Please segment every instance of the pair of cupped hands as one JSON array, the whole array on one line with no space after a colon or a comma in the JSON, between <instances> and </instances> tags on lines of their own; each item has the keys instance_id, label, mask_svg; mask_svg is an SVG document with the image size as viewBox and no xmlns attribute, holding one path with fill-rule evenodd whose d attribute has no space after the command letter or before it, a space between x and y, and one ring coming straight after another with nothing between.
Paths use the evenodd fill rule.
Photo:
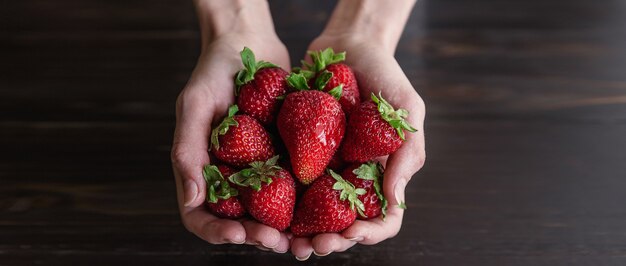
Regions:
<instances>
[{"instance_id":1,"label":"pair of cupped hands","mask_svg":"<svg viewBox=\"0 0 626 266\"><path fill-rule=\"evenodd\" d=\"M357 244L372 245L394 236L400 231L404 210L398 206L404 202L406 185L411 178L423 165L425 158L423 125L425 113L424 104L393 56L395 47L379 46L367 39L345 34L335 36L322 34L311 43L308 50L322 50L331 46L336 52L347 51L346 62L355 71L362 99L367 101L372 93L380 93L396 108L403 108L409 111L408 122L419 130L413 134L407 134L406 140L397 152L380 160L385 167L383 187L385 197L390 201L385 221L380 217L367 220L359 220L341 233L323 233L310 238L293 236L287 232L282 232L248 218L237 220L221 219L209 213L205 206L206 188L202 173L203 166L210 163L209 152L209 138L213 125L219 123L226 113L228 107L234 103L234 74L243 67L238 53L246 46L253 50L258 60L270 61L288 71L292 68L288 51L275 33L264 34L235 32L222 35L203 44L201 55L188 83L179 95L176 106L176 127L172 150L172 162L176 179L179 208L184 226L197 236L212 244L222 244L226 243L254 245L262 250L284 253L290 250L297 259L305 260L313 253L318 256L324 256L334 252L342 252Z\"/></svg>"}]
</instances>

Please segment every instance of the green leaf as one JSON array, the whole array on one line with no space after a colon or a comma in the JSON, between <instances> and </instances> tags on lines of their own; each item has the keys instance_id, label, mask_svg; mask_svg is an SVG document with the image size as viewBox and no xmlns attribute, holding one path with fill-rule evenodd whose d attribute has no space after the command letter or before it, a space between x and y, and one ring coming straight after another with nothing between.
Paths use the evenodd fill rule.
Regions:
<instances>
[{"instance_id":1,"label":"green leaf","mask_svg":"<svg viewBox=\"0 0 626 266\"><path fill-rule=\"evenodd\" d=\"M358 178L366 180L376 180L380 177L381 173L379 170L379 164L375 162L368 162L361 165L357 168L353 170L353 173L358 176L356 177Z\"/></svg>"},{"instance_id":2,"label":"green leaf","mask_svg":"<svg viewBox=\"0 0 626 266\"><path fill-rule=\"evenodd\" d=\"M357 211L361 214L364 210L364 206L362 202L357 197L366 193L365 189L359 188L357 189L353 184L346 180L341 177L340 175L329 169L328 172L337 182L333 184L333 189L340 190L340 200L344 201L348 200L351 209ZM355 206L358 208L355 210Z\"/></svg>"},{"instance_id":3,"label":"green leaf","mask_svg":"<svg viewBox=\"0 0 626 266\"><path fill-rule=\"evenodd\" d=\"M306 69L312 70L313 66L313 65L310 64L304 60L299 61L301 62L302 66L308 68Z\"/></svg>"},{"instance_id":4,"label":"green leaf","mask_svg":"<svg viewBox=\"0 0 626 266\"><path fill-rule=\"evenodd\" d=\"M333 73L328 71L323 71L323 72L319 74L315 81L315 85L314 88L318 90L322 91L329 81L333 76Z\"/></svg>"},{"instance_id":5,"label":"green leaf","mask_svg":"<svg viewBox=\"0 0 626 266\"><path fill-rule=\"evenodd\" d=\"M278 67L278 66L272 63L264 61L259 61L256 66L257 70L257 71L261 69L266 68Z\"/></svg>"},{"instance_id":6,"label":"green leaf","mask_svg":"<svg viewBox=\"0 0 626 266\"><path fill-rule=\"evenodd\" d=\"M336 87L332 89L329 91L327 92L332 96L337 100L340 100L342 93L343 88L343 84L341 84Z\"/></svg>"},{"instance_id":7,"label":"green leaf","mask_svg":"<svg viewBox=\"0 0 626 266\"><path fill-rule=\"evenodd\" d=\"M358 178L366 180L372 180L375 193L381 202L381 206L383 218L383 221L386 217L386 212L388 203L382 192L382 186L384 170L381 164L378 162L369 161L371 162L364 163L353 171L353 172Z\"/></svg>"},{"instance_id":8,"label":"green leaf","mask_svg":"<svg viewBox=\"0 0 626 266\"><path fill-rule=\"evenodd\" d=\"M270 62L262 61L257 62L254 53L248 47L244 47L244 49L240 53L241 58L244 68L237 73L235 77L235 83L237 87L235 94L237 95L240 87L245 84L253 80L255 75L257 71L263 68L278 67Z\"/></svg>"},{"instance_id":9,"label":"green leaf","mask_svg":"<svg viewBox=\"0 0 626 266\"><path fill-rule=\"evenodd\" d=\"M403 209L407 209L407 207L404 201L401 201L398 205L399 208Z\"/></svg>"},{"instance_id":10,"label":"green leaf","mask_svg":"<svg viewBox=\"0 0 626 266\"><path fill-rule=\"evenodd\" d=\"M238 126L238 122L234 119L234 115L237 113L238 109L237 105L231 105L228 110L228 116L224 118L222 122L218 126L212 130L211 135L211 148L219 149L219 135L225 135L228 131L231 126Z\"/></svg>"},{"instance_id":11,"label":"green leaf","mask_svg":"<svg viewBox=\"0 0 626 266\"><path fill-rule=\"evenodd\" d=\"M223 176L218 167L214 165L205 165L203 169L203 176L206 182L207 186L207 195L206 200L211 203L216 203L220 199L227 199L233 196L238 195L238 191L230 186L229 184Z\"/></svg>"},{"instance_id":12,"label":"green leaf","mask_svg":"<svg viewBox=\"0 0 626 266\"><path fill-rule=\"evenodd\" d=\"M276 165L277 162L279 158L279 155L277 155L267 160L268 161L264 164L271 165Z\"/></svg>"},{"instance_id":13,"label":"green leaf","mask_svg":"<svg viewBox=\"0 0 626 266\"><path fill-rule=\"evenodd\" d=\"M380 92L378 97L373 93L371 94L371 98L373 102L377 104L377 108L382 118L390 124L396 131L399 137L403 140L405 140L405 136L404 129L412 133L418 131L405 121L405 119L409 114L407 110L403 109L394 110L393 106L383 98Z\"/></svg>"},{"instance_id":14,"label":"green leaf","mask_svg":"<svg viewBox=\"0 0 626 266\"><path fill-rule=\"evenodd\" d=\"M209 186L208 197L208 201L211 203L216 203L218 199L217 198L215 194L216 194L215 187L213 186Z\"/></svg>"},{"instance_id":15,"label":"green leaf","mask_svg":"<svg viewBox=\"0 0 626 266\"><path fill-rule=\"evenodd\" d=\"M341 62L345 60L346 53L344 52L339 53L335 53L332 48L328 48L320 51L309 51L307 52L313 61L313 65L308 64L306 65L308 69L318 73L323 70L329 65ZM307 62L303 62L303 64Z\"/></svg>"},{"instance_id":16,"label":"green leaf","mask_svg":"<svg viewBox=\"0 0 626 266\"><path fill-rule=\"evenodd\" d=\"M238 111L239 110L237 105L233 105L229 107L228 112L228 117L233 117Z\"/></svg>"},{"instance_id":17,"label":"green leaf","mask_svg":"<svg viewBox=\"0 0 626 266\"><path fill-rule=\"evenodd\" d=\"M301 73L297 74L295 73L291 73L286 79L289 86L301 91L306 90L310 90L310 87L309 87L307 78Z\"/></svg>"},{"instance_id":18,"label":"green leaf","mask_svg":"<svg viewBox=\"0 0 626 266\"><path fill-rule=\"evenodd\" d=\"M264 162L260 161L257 161L250 163L250 168L243 169L237 173L229 177L229 180L239 186L248 187L258 191L262 188L262 183L270 184L273 182L273 178L283 178L278 173L282 168L276 164L279 158L278 155L271 158Z\"/></svg>"}]
</instances>

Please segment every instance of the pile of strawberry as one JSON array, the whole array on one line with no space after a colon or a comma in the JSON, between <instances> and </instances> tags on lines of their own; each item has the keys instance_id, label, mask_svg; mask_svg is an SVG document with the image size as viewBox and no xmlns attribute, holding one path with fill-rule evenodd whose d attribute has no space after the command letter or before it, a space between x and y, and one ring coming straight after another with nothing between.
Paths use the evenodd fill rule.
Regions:
<instances>
[{"instance_id":1,"label":"pile of strawberry","mask_svg":"<svg viewBox=\"0 0 626 266\"><path fill-rule=\"evenodd\" d=\"M290 73L271 63L262 61L257 62L252 51L245 47L241 54L244 68L235 75L236 104L229 108L227 117L212 131L210 152L219 163L205 166L203 172L207 185L207 208L218 217L236 219L248 214L258 221L281 231L289 229L296 236L311 236L319 233L340 232L349 226L357 219L370 219L385 214L387 203L382 192L383 167L373 159L393 153L402 145L405 135L404 131L416 132L406 121L409 112L402 109L396 110L380 95L371 94L371 100L361 102L357 81L351 68L342 62L346 52L335 54L332 49L309 53L313 62Z\"/></svg>"}]
</instances>

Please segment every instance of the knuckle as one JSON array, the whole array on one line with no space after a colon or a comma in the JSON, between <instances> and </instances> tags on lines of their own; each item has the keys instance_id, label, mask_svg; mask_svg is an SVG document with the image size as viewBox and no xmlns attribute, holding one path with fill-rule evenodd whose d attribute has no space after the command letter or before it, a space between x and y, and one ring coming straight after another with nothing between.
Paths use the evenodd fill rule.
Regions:
<instances>
[{"instance_id":1,"label":"knuckle","mask_svg":"<svg viewBox=\"0 0 626 266\"><path fill-rule=\"evenodd\" d=\"M171 156L171 161L172 165L177 166L181 165L184 161L185 153L183 149L178 145L175 143L171 151L170 158Z\"/></svg>"},{"instance_id":2,"label":"knuckle","mask_svg":"<svg viewBox=\"0 0 626 266\"><path fill-rule=\"evenodd\" d=\"M391 233L388 238L393 238L397 236L399 234L400 228L395 228L397 229L394 229Z\"/></svg>"},{"instance_id":3,"label":"knuckle","mask_svg":"<svg viewBox=\"0 0 626 266\"><path fill-rule=\"evenodd\" d=\"M426 155L424 151L421 151L417 159L416 165L417 169L421 169L424 165L426 161Z\"/></svg>"}]
</instances>

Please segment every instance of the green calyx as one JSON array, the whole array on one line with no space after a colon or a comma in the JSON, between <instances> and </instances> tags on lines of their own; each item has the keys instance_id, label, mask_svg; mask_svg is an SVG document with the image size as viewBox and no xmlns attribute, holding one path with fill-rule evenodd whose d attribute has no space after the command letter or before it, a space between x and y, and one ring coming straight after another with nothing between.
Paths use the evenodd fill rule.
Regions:
<instances>
[{"instance_id":1,"label":"green calyx","mask_svg":"<svg viewBox=\"0 0 626 266\"><path fill-rule=\"evenodd\" d=\"M373 181L373 186L376 194L378 198L381 202L381 209L384 221L386 217L387 206L388 208L388 202L384 196L381 185L383 181L383 176L384 170L381 164L377 162L368 162L363 164L357 168L352 171L359 179L369 180Z\"/></svg>"},{"instance_id":2,"label":"green calyx","mask_svg":"<svg viewBox=\"0 0 626 266\"><path fill-rule=\"evenodd\" d=\"M338 63L344 61L346 57L346 52L337 53L336 54L332 48L328 48L320 51L309 51L307 52L313 61L312 65L305 62L302 63L310 70L317 73L325 69L328 65Z\"/></svg>"},{"instance_id":3,"label":"green calyx","mask_svg":"<svg viewBox=\"0 0 626 266\"><path fill-rule=\"evenodd\" d=\"M340 200L344 201L347 200L350 204L350 209L355 210L356 205L356 210L361 216L366 217L364 214L365 208L363 203L358 198L358 196L366 194L366 190L362 188L356 188L353 184L346 180L341 177L340 175L329 169L328 172L337 182L333 186L333 190L340 190Z\"/></svg>"},{"instance_id":4,"label":"green calyx","mask_svg":"<svg viewBox=\"0 0 626 266\"><path fill-rule=\"evenodd\" d=\"M206 182L207 186L207 193L206 200L211 203L216 203L220 199L225 200L238 195L238 189L231 187L220 171L217 166L213 165L206 165L203 169L203 176Z\"/></svg>"},{"instance_id":5,"label":"green calyx","mask_svg":"<svg viewBox=\"0 0 626 266\"><path fill-rule=\"evenodd\" d=\"M276 155L265 162L259 161L254 162L250 163L250 168L243 169L237 173L230 176L229 180L235 184L245 187L249 187L257 191L261 189L262 182L269 184L271 184L273 180L272 178L277 176L278 173L282 168L276 164L280 156Z\"/></svg>"},{"instance_id":6,"label":"green calyx","mask_svg":"<svg viewBox=\"0 0 626 266\"><path fill-rule=\"evenodd\" d=\"M399 136L402 140L405 140L405 134L403 130L406 130L412 133L418 131L405 121L405 119L408 115L408 111L404 109L400 109L396 110L383 98L380 92L378 97L372 92L371 97L372 101L377 104L377 108L381 115L383 119L389 123L397 132Z\"/></svg>"},{"instance_id":7,"label":"green calyx","mask_svg":"<svg viewBox=\"0 0 626 266\"><path fill-rule=\"evenodd\" d=\"M287 83L289 86L294 88L299 91L311 90L308 84L308 78L302 73L291 73L286 79Z\"/></svg>"},{"instance_id":8,"label":"green calyx","mask_svg":"<svg viewBox=\"0 0 626 266\"><path fill-rule=\"evenodd\" d=\"M237 88L235 94L237 95L240 87L245 84L253 80L255 75L257 71L263 68L274 67L278 67L270 62L262 61L256 61L254 53L248 47L244 47L244 49L240 53L242 61L244 68L237 72L235 79L235 83Z\"/></svg>"},{"instance_id":9,"label":"green calyx","mask_svg":"<svg viewBox=\"0 0 626 266\"><path fill-rule=\"evenodd\" d=\"M286 79L289 86L301 91L308 90L312 90L308 83L310 79L305 72L301 71L298 73L291 73ZM314 89L322 91L330 79L334 75L328 71L323 71L316 79L314 85ZM343 84L341 84L327 92L336 99L339 100L341 97L343 89Z\"/></svg>"},{"instance_id":10,"label":"green calyx","mask_svg":"<svg viewBox=\"0 0 626 266\"><path fill-rule=\"evenodd\" d=\"M224 118L222 122L215 128L212 130L211 137L211 143L212 147L216 149L216 150L219 149L219 135L225 135L228 131L231 126L238 126L238 122L234 119L234 115L238 112L238 107L237 105L233 105L229 107L228 112L228 116Z\"/></svg>"}]
</instances>

